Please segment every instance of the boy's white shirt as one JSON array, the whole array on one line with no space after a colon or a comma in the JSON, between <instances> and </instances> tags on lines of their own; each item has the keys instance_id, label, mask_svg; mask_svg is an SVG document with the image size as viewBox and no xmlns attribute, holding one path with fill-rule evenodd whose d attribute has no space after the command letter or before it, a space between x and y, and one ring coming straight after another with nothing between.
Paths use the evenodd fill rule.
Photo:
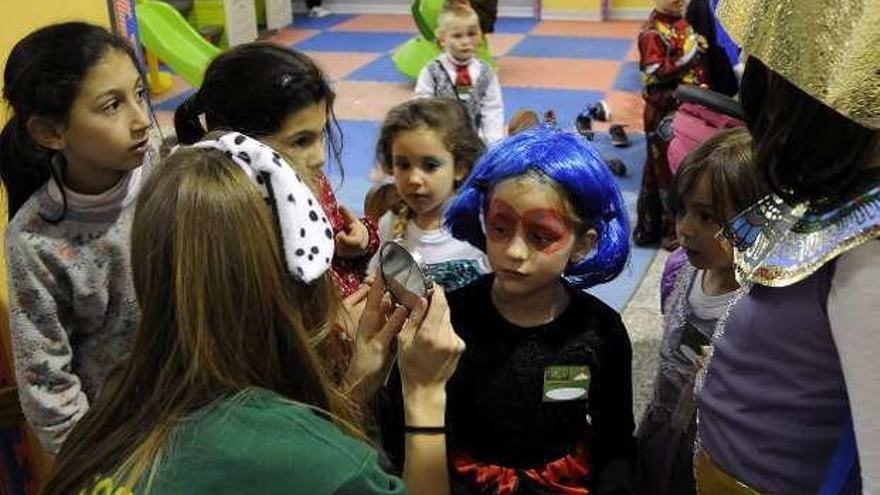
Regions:
<instances>
[{"instance_id":1,"label":"boy's white shirt","mask_svg":"<svg viewBox=\"0 0 880 495\"><path fill-rule=\"evenodd\" d=\"M481 107L482 111L482 118L480 127L478 131L481 138L485 143L490 144L505 137L504 108L500 85L497 75L493 70ZM415 97L434 97L434 87L432 79L428 71L428 65L421 70L415 89ZM449 53L445 52L434 60L439 60L453 82L456 78L456 64ZM475 58L471 58L468 62L468 73L475 84L482 72L482 64Z\"/></svg>"}]
</instances>

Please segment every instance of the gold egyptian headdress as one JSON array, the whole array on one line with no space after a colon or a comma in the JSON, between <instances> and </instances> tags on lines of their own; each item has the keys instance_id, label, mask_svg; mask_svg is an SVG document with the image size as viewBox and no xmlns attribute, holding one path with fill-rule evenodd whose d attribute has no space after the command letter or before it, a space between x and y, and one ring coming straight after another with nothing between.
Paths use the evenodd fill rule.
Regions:
<instances>
[{"instance_id":1,"label":"gold egyptian headdress","mask_svg":"<svg viewBox=\"0 0 880 495\"><path fill-rule=\"evenodd\" d=\"M726 30L748 55L756 57L771 69L810 95L854 121L869 128L880 129L880 0L721 0L717 13Z\"/></svg>"},{"instance_id":2,"label":"gold egyptian headdress","mask_svg":"<svg viewBox=\"0 0 880 495\"><path fill-rule=\"evenodd\" d=\"M733 39L742 46L745 53L758 59L770 69L813 97L855 122L872 129L880 129L880 0L722 0L718 8L718 16ZM738 278L769 286L786 286L800 281L840 254L880 235L880 185L875 185L858 196L829 211L812 211L807 203L789 205L776 195L770 195L739 215L725 226L725 235L736 245L735 257Z\"/></svg>"}]
</instances>

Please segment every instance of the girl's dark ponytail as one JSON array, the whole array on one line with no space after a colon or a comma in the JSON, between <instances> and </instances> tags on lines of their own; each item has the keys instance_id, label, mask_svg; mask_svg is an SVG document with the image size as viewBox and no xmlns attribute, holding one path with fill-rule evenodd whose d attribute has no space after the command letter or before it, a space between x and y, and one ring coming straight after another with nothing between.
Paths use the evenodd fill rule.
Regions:
<instances>
[{"instance_id":1,"label":"girl's dark ponytail","mask_svg":"<svg viewBox=\"0 0 880 495\"><path fill-rule=\"evenodd\" d=\"M177 109L174 114L174 124L177 137L179 143L188 145L197 142L203 138L206 132L201 123L199 116L205 111L200 96L200 92L196 91L187 98Z\"/></svg>"},{"instance_id":2,"label":"girl's dark ponytail","mask_svg":"<svg viewBox=\"0 0 880 495\"><path fill-rule=\"evenodd\" d=\"M51 177L51 151L43 148L33 141L27 131L26 124L19 115L13 114L0 133L0 177L5 185L8 204L8 214L10 220L33 193Z\"/></svg>"}]
</instances>

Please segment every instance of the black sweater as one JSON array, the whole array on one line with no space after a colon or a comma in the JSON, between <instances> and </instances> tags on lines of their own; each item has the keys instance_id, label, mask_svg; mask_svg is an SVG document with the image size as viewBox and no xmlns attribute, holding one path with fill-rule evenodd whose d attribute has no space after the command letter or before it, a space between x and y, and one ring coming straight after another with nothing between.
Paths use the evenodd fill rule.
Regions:
<instances>
[{"instance_id":1,"label":"black sweater","mask_svg":"<svg viewBox=\"0 0 880 495\"><path fill-rule=\"evenodd\" d=\"M538 467L572 453L579 442L587 447L593 476L590 486L595 494L630 493L634 454L630 341L618 313L590 294L572 289L570 306L553 322L533 328L518 327L505 320L491 302L490 291L494 276L489 274L460 289L447 294L454 329L468 346L448 387L447 413L449 453L461 451L480 461L515 468ZM590 384L586 399L557 402L543 402L545 368L564 365L587 365L590 370ZM398 446L402 443L402 436L394 431L391 443ZM383 427L387 446L389 431L387 417ZM389 384L399 393L398 376ZM396 393L388 390L390 398Z\"/></svg>"}]
</instances>

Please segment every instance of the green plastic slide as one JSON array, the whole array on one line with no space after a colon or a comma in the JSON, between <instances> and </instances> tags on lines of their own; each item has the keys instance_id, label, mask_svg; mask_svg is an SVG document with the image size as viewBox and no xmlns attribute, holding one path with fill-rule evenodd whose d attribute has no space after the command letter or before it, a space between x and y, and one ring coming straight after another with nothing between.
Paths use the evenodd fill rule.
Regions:
<instances>
[{"instance_id":1,"label":"green plastic slide","mask_svg":"<svg viewBox=\"0 0 880 495\"><path fill-rule=\"evenodd\" d=\"M203 80L204 72L211 60L221 52L219 48L207 42L183 17L180 13L169 4L159 1L145 0L137 3L135 8L140 40L144 47L194 87L199 87Z\"/></svg>"}]
</instances>

